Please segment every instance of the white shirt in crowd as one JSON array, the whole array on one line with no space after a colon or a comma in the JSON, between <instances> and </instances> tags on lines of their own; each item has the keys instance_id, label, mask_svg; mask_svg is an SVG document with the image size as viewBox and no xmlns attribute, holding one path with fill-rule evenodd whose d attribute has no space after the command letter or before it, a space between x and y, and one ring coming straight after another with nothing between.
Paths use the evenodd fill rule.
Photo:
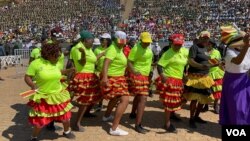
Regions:
<instances>
[{"instance_id":1,"label":"white shirt in crowd","mask_svg":"<svg viewBox=\"0 0 250 141\"><path fill-rule=\"evenodd\" d=\"M151 43L150 47L153 52L154 55L159 55L161 51L161 47L157 44L159 43L155 43L153 46Z\"/></svg>"},{"instance_id":2,"label":"white shirt in crowd","mask_svg":"<svg viewBox=\"0 0 250 141\"><path fill-rule=\"evenodd\" d=\"M227 72L234 73L246 73L250 68L250 50L248 47L248 50L241 64L237 65L231 62L232 58L237 57L239 53L239 52L233 49L228 48L226 53L225 60L225 69Z\"/></svg>"}]
</instances>

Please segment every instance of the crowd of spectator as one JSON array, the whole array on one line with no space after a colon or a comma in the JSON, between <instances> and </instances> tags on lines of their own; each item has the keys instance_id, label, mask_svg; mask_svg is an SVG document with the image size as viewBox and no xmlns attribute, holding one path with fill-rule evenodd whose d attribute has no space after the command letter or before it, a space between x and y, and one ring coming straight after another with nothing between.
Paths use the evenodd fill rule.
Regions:
<instances>
[{"instance_id":1,"label":"crowd of spectator","mask_svg":"<svg viewBox=\"0 0 250 141\"><path fill-rule=\"evenodd\" d=\"M95 33L100 32L111 30L117 23L120 19L120 5L119 0L64 0L48 0L46 1L42 0L38 0L34 1L26 0L26 2L21 3L17 5L13 5L7 8L2 9L0 13L0 31L4 31L11 32L15 31L23 33L24 32L41 33L44 27L48 26L51 27L57 26L61 26L65 32L65 34L73 32L71 31L77 31L81 27L89 30Z\"/></svg>"},{"instance_id":2,"label":"crowd of spectator","mask_svg":"<svg viewBox=\"0 0 250 141\"><path fill-rule=\"evenodd\" d=\"M141 31L148 30L153 34L155 39L166 40L169 34L178 32L185 34L188 40L194 39L201 30L208 30L212 32L212 37L218 38L219 33L218 30L220 25L235 23L243 30L250 27L249 23L250 17L250 1L242 0L190 0L186 1L180 0L157 0L157 3L153 0L135 0L134 7L128 20L124 22L126 30L128 30L131 35L137 34L138 35Z\"/></svg>"},{"instance_id":3,"label":"crowd of spectator","mask_svg":"<svg viewBox=\"0 0 250 141\"><path fill-rule=\"evenodd\" d=\"M185 34L186 40L193 40L201 30L209 30L213 38L219 38L219 27L224 24L235 23L242 29L250 27L250 1L244 0L159 0L134 0L134 6L128 19L122 21L121 13L125 9L125 5L122 5L120 0L37 0L16 0L16 3L0 7L0 44L4 44L4 46L11 46L7 50L13 50L13 48L29 48L34 41L45 36L49 33L49 30L55 27L61 27L62 29L65 40L72 40L81 29L87 29L97 36L106 31L110 33L118 29L123 30L127 33L129 37L137 37L143 31L149 31L153 36L154 40L159 41L166 41L171 33L181 33ZM9 55L14 51L8 51Z\"/></svg>"},{"instance_id":4,"label":"crowd of spectator","mask_svg":"<svg viewBox=\"0 0 250 141\"><path fill-rule=\"evenodd\" d=\"M10 5L4 6L0 8L0 43L7 45L10 44L14 47L13 42L20 41L21 39L24 48L28 48L31 41L42 37L49 33L49 30L55 27L60 27L62 28L65 40L73 39L81 29L85 29L90 31L96 35L105 32L114 30L116 26L121 19L121 12L120 0L57 0L35 0L37 1L29 0L22 0L22 2L17 3L10 3ZM28 44L28 47L25 46Z\"/></svg>"}]
</instances>

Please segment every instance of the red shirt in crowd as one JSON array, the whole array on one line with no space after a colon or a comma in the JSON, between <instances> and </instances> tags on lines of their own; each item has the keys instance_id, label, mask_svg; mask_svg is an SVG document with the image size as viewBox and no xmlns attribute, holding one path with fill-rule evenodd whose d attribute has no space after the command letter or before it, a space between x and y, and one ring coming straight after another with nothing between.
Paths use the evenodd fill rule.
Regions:
<instances>
[{"instance_id":1,"label":"red shirt in crowd","mask_svg":"<svg viewBox=\"0 0 250 141\"><path fill-rule=\"evenodd\" d=\"M123 49L124 56L125 55L128 59L128 56L130 52L131 49L130 48L127 44Z\"/></svg>"}]
</instances>

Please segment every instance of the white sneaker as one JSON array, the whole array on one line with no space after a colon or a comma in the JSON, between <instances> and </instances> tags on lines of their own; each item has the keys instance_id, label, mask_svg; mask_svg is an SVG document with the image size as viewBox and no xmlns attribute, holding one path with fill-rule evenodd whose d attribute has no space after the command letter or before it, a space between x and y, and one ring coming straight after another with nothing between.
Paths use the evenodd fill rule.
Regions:
<instances>
[{"instance_id":1,"label":"white sneaker","mask_svg":"<svg viewBox=\"0 0 250 141\"><path fill-rule=\"evenodd\" d=\"M128 132L124 131L125 130L119 129L117 126L116 130L112 130L112 128L110 128L110 132L108 132L112 135L117 136L123 136L128 135Z\"/></svg>"},{"instance_id":2,"label":"white sneaker","mask_svg":"<svg viewBox=\"0 0 250 141\"><path fill-rule=\"evenodd\" d=\"M114 118L111 114L109 117L105 117L105 116L102 117L102 121L106 122L111 121L113 121Z\"/></svg>"}]
</instances>

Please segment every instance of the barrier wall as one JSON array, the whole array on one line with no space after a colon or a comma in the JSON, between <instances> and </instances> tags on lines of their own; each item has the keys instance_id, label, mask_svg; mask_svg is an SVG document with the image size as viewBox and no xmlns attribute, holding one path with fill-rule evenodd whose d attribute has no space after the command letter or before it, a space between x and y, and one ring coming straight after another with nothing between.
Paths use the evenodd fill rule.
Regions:
<instances>
[{"instance_id":1,"label":"barrier wall","mask_svg":"<svg viewBox=\"0 0 250 141\"><path fill-rule=\"evenodd\" d=\"M32 50L30 49L15 49L14 51L14 55L21 55L22 60L23 59L27 59L30 58L30 54Z\"/></svg>"}]
</instances>

